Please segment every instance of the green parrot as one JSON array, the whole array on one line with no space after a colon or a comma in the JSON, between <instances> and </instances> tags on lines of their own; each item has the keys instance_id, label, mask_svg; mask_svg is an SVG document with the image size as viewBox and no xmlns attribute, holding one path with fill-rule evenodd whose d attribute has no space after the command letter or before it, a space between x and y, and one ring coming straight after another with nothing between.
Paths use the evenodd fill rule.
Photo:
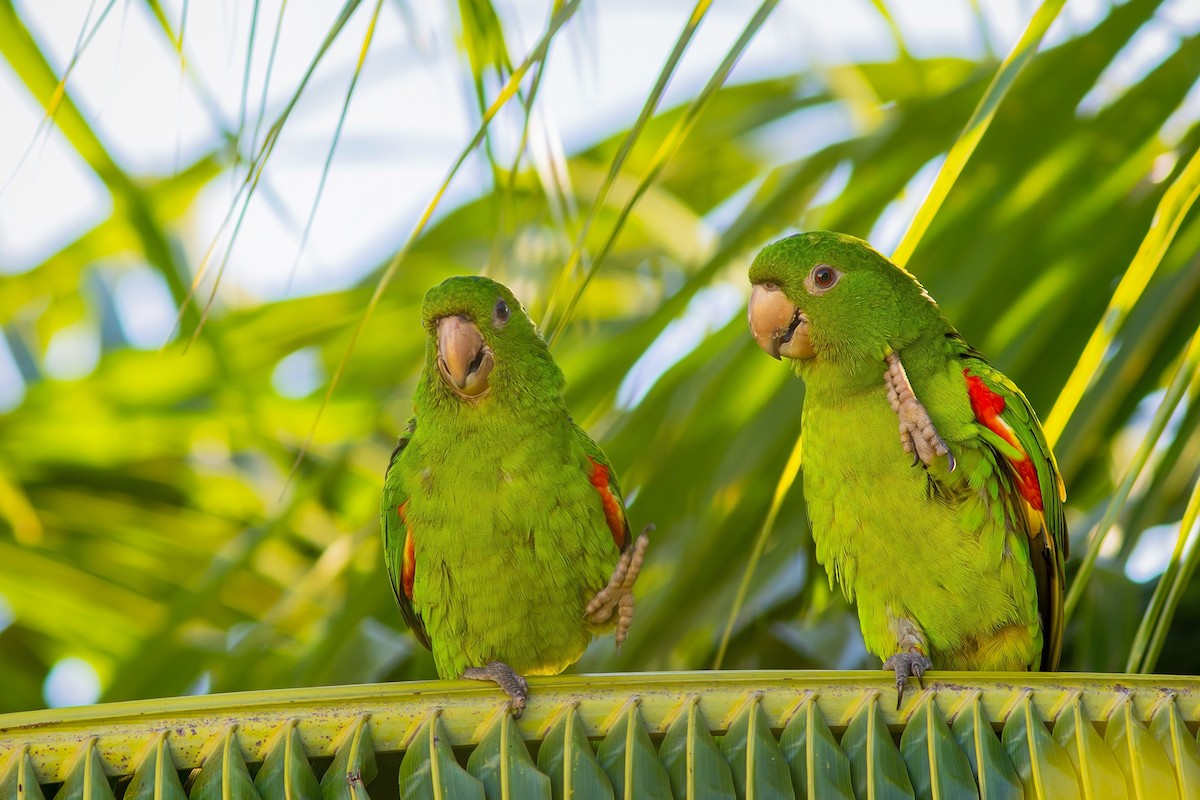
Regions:
<instances>
[{"instance_id":1,"label":"green parrot","mask_svg":"<svg viewBox=\"0 0 1200 800\"><path fill-rule=\"evenodd\" d=\"M790 358L806 389L801 422L804 437L803 486L818 559L857 608L866 647L896 673L899 706L906 681L930 668L969 670L1055 670L1063 634L1063 564L1068 555L1063 482L1039 421L1020 389L964 341L916 279L858 238L822 230L791 236L764 247L750 267L749 323L755 340L770 356Z\"/></svg>"},{"instance_id":2,"label":"green parrot","mask_svg":"<svg viewBox=\"0 0 1200 800\"><path fill-rule=\"evenodd\" d=\"M432 651L439 677L495 681L509 696L514 714L520 716L529 690L523 675L557 674L580 658L593 635L615 627L617 647L623 642L633 618L633 588L649 541L645 532L633 542L615 473L601 449L569 416L563 397L565 379L533 323L509 288L483 277L452 277L427 291L421 318L427 338L424 368L414 395L414 413L390 458L380 508L386 566L403 618L420 642Z\"/></svg>"}]
</instances>

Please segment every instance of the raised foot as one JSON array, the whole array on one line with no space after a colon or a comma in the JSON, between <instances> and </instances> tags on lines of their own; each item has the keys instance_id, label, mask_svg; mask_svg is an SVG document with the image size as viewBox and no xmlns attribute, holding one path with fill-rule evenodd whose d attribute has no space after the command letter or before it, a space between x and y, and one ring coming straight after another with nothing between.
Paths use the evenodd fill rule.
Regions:
<instances>
[{"instance_id":1,"label":"raised foot","mask_svg":"<svg viewBox=\"0 0 1200 800\"><path fill-rule=\"evenodd\" d=\"M461 678L474 680L489 681L496 683L508 694L514 718L519 718L525 709L528 695L528 685L526 679L517 673L508 665L498 661L488 662L487 667L471 667L464 670Z\"/></svg>"},{"instance_id":2,"label":"raised foot","mask_svg":"<svg viewBox=\"0 0 1200 800\"><path fill-rule=\"evenodd\" d=\"M634 609L633 588L641 568L649 541L648 533L654 530L654 525L647 525L634 544L622 553L607 586L594 596L585 609L584 615L587 622L594 625L603 625L617 612L617 625L615 640L618 650L625 639L633 619Z\"/></svg>"},{"instance_id":3,"label":"raised foot","mask_svg":"<svg viewBox=\"0 0 1200 800\"><path fill-rule=\"evenodd\" d=\"M932 661L922 653L915 651L910 651L897 653L883 663L883 669L893 669L896 675L897 697L897 710L900 708L907 680L910 676L916 678L919 685L923 688L922 677L926 670L932 668Z\"/></svg>"},{"instance_id":4,"label":"raised foot","mask_svg":"<svg viewBox=\"0 0 1200 800\"><path fill-rule=\"evenodd\" d=\"M953 454L938 433L926 409L916 398L904 368L897 353L891 352L885 358L887 365L885 376L888 400L899 419L899 429L902 446L906 452L914 455L914 466L921 462L927 467L931 466L935 457L947 456L950 472L954 471L956 464Z\"/></svg>"}]
</instances>

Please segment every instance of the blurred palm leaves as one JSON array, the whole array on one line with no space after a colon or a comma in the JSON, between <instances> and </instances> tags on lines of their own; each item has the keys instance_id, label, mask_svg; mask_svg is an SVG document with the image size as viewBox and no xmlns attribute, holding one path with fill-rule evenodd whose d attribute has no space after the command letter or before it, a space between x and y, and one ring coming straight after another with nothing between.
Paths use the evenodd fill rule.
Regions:
<instances>
[{"instance_id":1,"label":"blurred palm leaves","mask_svg":"<svg viewBox=\"0 0 1200 800\"><path fill-rule=\"evenodd\" d=\"M635 522L658 524L632 634L618 659L607 640L591 648L580 669L684 668L711 664L756 538L797 441L803 386L752 346L741 318L746 262L765 241L795 229L834 227L890 246L993 81L999 61L912 55L725 84L715 61L710 89L665 111L654 96L631 127L568 155L546 146L537 89L562 37L588 37L588 3L548 7L542 35L525 54L506 39L503 13L479 0L453 5L467 80L483 122L463 158L479 144L492 178L481 196L447 210L434 197L412 236L381 269L351 289L242 307L218 301L203 328L195 307L182 314L182 341L155 354L127 348L111 299L113 276L144 262L162 276L181 309L198 270L179 247L197 194L234 162L255 182L292 104L263 121L229 133L229 146L169 175L133 180L104 149L8 0L0 4L0 52L113 195L113 215L32 269L2 278L0 325L27 384L24 402L0 418L0 591L13 614L0 635L0 710L37 707L49 668L67 654L95 665L107 699L430 676L432 663L403 631L382 571L375 515L383 464L407 412L424 342L415 320L423 290L447 275L484 269L513 286L540 320L559 286L551 320L574 414L599 438L619 469ZM1007 89L987 128L907 262L966 336L1020 384L1044 418L1056 402L1141 246L1155 228L1155 211L1200 146L1194 97L1200 69L1200 36L1177 32L1156 0L1129 0L1091 27L1045 45ZM1185 592L1198 549L1181 547L1149 617L1140 619L1151 591L1123 571L1145 530L1174 543L1200 464L1200 379L1184 353L1200 322L1200 221L1182 205L1173 241L1160 250L1094 366L1058 440L1078 554L1141 445L1147 458L1108 513L1112 526L1067 632L1067 667L1120 670L1143 623L1133 668L1196 671L1195 650L1171 649L1170 616L1200 617L1200 597ZM748 582L723 663L737 667L867 667L853 615L812 560L801 492L785 479L761 560ZM52 335L80 323L107 335L98 367L78 380L50 379L43 366ZM1151 27L1171 35L1161 59L1135 78L1113 84L1112 68ZM339 380L327 395L277 390L270 376L286 358ZM702 3L678 7L681 48L706 20ZM770 3L740 11L750 38L767 23ZM1154 416L1174 379L1178 405ZM337 20L374 11L348 2ZM220 239L210 261L217 272L229 241ZM674 54L659 79L664 87L680 60ZM525 152L494 133L511 128ZM311 432L308 455L290 472Z\"/></svg>"}]
</instances>

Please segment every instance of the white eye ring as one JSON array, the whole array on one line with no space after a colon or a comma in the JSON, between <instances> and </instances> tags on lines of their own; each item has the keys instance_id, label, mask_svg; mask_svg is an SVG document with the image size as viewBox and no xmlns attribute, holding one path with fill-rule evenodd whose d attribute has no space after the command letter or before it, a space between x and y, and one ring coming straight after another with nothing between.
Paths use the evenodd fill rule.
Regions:
<instances>
[{"instance_id":1,"label":"white eye ring","mask_svg":"<svg viewBox=\"0 0 1200 800\"><path fill-rule=\"evenodd\" d=\"M843 273L827 264L817 264L805 279L805 288L811 294L822 294L832 289L840 280Z\"/></svg>"},{"instance_id":2,"label":"white eye ring","mask_svg":"<svg viewBox=\"0 0 1200 800\"><path fill-rule=\"evenodd\" d=\"M503 298L498 298L495 305L493 315L493 326L497 328L502 328L508 321L510 317L510 310L507 304Z\"/></svg>"}]
</instances>

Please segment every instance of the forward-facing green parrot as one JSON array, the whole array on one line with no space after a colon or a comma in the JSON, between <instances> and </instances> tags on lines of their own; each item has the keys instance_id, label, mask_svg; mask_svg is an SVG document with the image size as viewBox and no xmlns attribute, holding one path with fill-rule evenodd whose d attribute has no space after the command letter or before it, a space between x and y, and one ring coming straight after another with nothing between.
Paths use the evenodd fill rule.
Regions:
<instances>
[{"instance_id":1,"label":"forward-facing green parrot","mask_svg":"<svg viewBox=\"0 0 1200 800\"><path fill-rule=\"evenodd\" d=\"M914 277L857 238L830 232L809 232L782 239L761 250L750 268L749 322L755 340L770 356L789 358L805 384L803 411L803 487L818 559L856 605L867 649L895 671L899 702L908 676L920 678L926 669L993 670L1054 670L1062 645L1063 564L1068 555L1063 482L1037 417L1021 391L963 339Z\"/></svg>"},{"instance_id":2,"label":"forward-facing green parrot","mask_svg":"<svg viewBox=\"0 0 1200 800\"><path fill-rule=\"evenodd\" d=\"M430 289L423 301L422 320L427 339L424 368L414 395L414 414L392 455L386 473L381 508L385 560L400 611L418 640L432 651L439 677L493 680L508 693L516 716L525 706L528 688L523 675L557 674L578 659L594 635L614 627L619 648L633 618L633 589L648 541L646 533L633 542L616 476L602 450L570 417L563 399L564 377L530 318L508 288L483 277L453 277Z\"/></svg>"}]
</instances>

